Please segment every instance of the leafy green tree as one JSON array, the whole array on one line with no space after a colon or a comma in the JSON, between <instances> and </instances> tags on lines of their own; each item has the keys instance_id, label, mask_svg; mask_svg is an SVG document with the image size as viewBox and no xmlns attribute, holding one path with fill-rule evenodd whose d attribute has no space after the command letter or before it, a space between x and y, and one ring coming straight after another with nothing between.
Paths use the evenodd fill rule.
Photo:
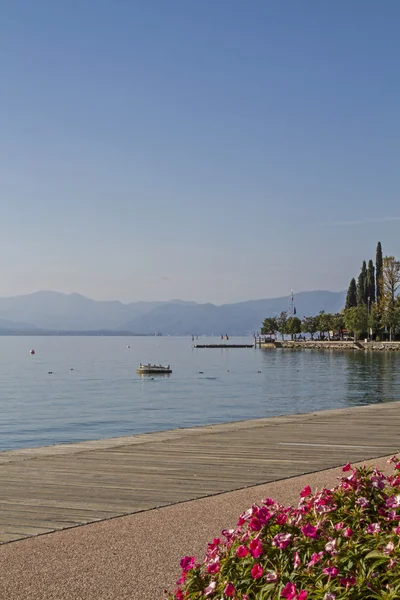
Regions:
<instances>
[{"instance_id":1,"label":"leafy green tree","mask_svg":"<svg viewBox=\"0 0 400 600\"><path fill-rule=\"evenodd\" d=\"M336 313L332 315L332 329L340 338L341 340L343 337L343 332L346 327L343 313Z\"/></svg>"},{"instance_id":2,"label":"leafy green tree","mask_svg":"<svg viewBox=\"0 0 400 600\"><path fill-rule=\"evenodd\" d=\"M375 270L374 265L372 260L369 260L368 264L367 275L367 302L369 298L369 303L374 303L376 298L375 291Z\"/></svg>"},{"instance_id":3,"label":"leafy green tree","mask_svg":"<svg viewBox=\"0 0 400 600\"><path fill-rule=\"evenodd\" d=\"M378 242L376 252L375 272L376 284L376 301L379 305L381 300L382 290L382 279L383 259L381 242Z\"/></svg>"},{"instance_id":4,"label":"leafy green tree","mask_svg":"<svg viewBox=\"0 0 400 600\"><path fill-rule=\"evenodd\" d=\"M354 339L356 340L363 333L367 332L368 322L368 318L367 307L363 304L356 307L352 307L344 311L344 317L347 330L354 332Z\"/></svg>"},{"instance_id":5,"label":"leafy green tree","mask_svg":"<svg viewBox=\"0 0 400 600\"><path fill-rule=\"evenodd\" d=\"M275 334L277 330L277 321L276 317L272 317L268 318L265 318L262 325L261 330L261 334L264 335Z\"/></svg>"},{"instance_id":6,"label":"leafy green tree","mask_svg":"<svg viewBox=\"0 0 400 600\"><path fill-rule=\"evenodd\" d=\"M389 330L390 340L392 340L393 331L398 326L399 312L396 301L398 292L400 287L400 262L396 260L393 256L386 256L383 258L382 273L382 285L380 293L380 304L379 308L381 313L382 324Z\"/></svg>"},{"instance_id":7,"label":"leafy green tree","mask_svg":"<svg viewBox=\"0 0 400 600\"><path fill-rule=\"evenodd\" d=\"M276 320L277 322L277 332L278 330L282 337L282 341L284 338L284 334L288 333L287 332L287 324L288 318L287 311L282 311Z\"/></svg>"},{"instance_id":8,"label":"leafy green tree","mask_svg":"<svg viewBox=\"0 0 400 600\"><path fill-rule=\"evenodd\" d=\"M301 331L301 321L298 317L294 316L288 318L286 326L286 333L291 334L292 340L294 335L299 334Z\"/></svg>"},{"instance_id":9,"label":"leafy green tree","mask_svg":"<svg viewBox=\"0 0 400 600\"><path fill-rule=\"evenodd\" d=\"M332 328L332 315L329 313L325 313L325 311L321 311L318 316L318 324L319 330L321 334L321 337L325 335L325 332L329 333L328 334L328 339L330 339L330 332Z\"/></svg>"},{"instance_id":10,"label":"leafy green tree","mask_svg":"<svg viewBox=\"0 0 400 600\"><path fill-rule=\"evenodd\" d=\"M354 278L352 278L350 282L347 294L345 307L346 309L357 306L357 293L356 282Z\"/></svg>"},{"instance_id":11,"label":"leafy green tree","mask_svg":"<svg viewBox=\"0 0 400 600\"><path fill-rule=\"evenodd\" d=\"M376 338L382 328L381 317L376 303L373 303L370 309L368 319L368 327L371 331L374 338Z\"/></svg>"},{"instance_id":12,"label":"leafy green tree","mask_svg":"<svg viewBox=\"0 0 400 600\"><path fill-rule=\"evenodd\" d=\"M366 261L363 261L362 267L358 278L357 287L357 305L367 304L367 270Z\"/></svg>"},{"instance_id":13,"label":"leafy green tree","mask_svg":"<svg viewBox=\"0 0 400 600\"><path fill-rule=\"evenodd\" d=\"M314 338L314 334L319 330L318 327L318 317L312 316L308 316L310 317L304 317L301 324L301 331L305 333L309 333L311 337L312 341Z\"/></svg>"}]
</instances>

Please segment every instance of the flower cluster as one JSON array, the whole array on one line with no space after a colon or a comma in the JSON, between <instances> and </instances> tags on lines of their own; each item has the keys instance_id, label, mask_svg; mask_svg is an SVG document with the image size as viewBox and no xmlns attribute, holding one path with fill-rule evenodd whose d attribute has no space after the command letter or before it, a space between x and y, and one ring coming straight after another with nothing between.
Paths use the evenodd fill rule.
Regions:
<instances>
[{"instance_id":1,"label":"flower cluster","mask_svg":"<svg viewBox=\"0 0 400 600\"><path fill-rule=\"evenodd\" d=\"M182 574L175 591L169 595L169 600L226 600L265 600L269 599L304 600L318 600L369 599L392 600L400 598L400 462L394 456L388 462L394 463L395 473L388 476L376 469L363 468L353 469L350 464L345 465L337 487L319 491L313 495L309 485L301 491L298 507L285 507L267 497L260 505L254 505L241 515L235 528L223 531L221 536L208 545L204 561L200 564L192 557L184 557L181 562Z\"/></svg>"}]
</instances>

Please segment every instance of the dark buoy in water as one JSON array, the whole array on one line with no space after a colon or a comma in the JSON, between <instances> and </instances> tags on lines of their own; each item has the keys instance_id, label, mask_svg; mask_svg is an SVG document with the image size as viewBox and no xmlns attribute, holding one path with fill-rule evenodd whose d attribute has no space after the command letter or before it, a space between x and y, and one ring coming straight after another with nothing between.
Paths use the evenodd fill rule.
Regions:
<instances>
[{"instance_id":1,"label":"dark buoy in water","mask_svg":"<svg viewBox=\"0 0 400 600\"><path fill-rule=\"evenodd\" d=\"M261 373L261 371L258 371L258 373Z\"/></svg>"},{"instance_id":2,"label":"dark buoy in water","mask_svg":"<svg viewBox=\"0 0 400 600\"><path fill-rule=\"evenodd\" d=\"M127 348L130 349L130 345L127 345Z\"/></svg>"},{"instance_id":3,"label":"dark buoy in water","mask_svg":"<svg viewBox=\"0 0 400 600\"><path fill-rule=\"evenodd\" d=\"M49 371L48 374L53 374L53 372L51 371Z\"/></svg>"},{"instance_id":4,"label":"dark buoy in water","mask_svg":"<svg viewBox=\"0 0 400 600\"><path fill-rule=\"evenodd\" d=\"M199 374L203 374L205 372L200 371Z\"/></svg>"},{"instance_id":5,"label":"dark buoy in water","mask_svg":"<svg viewBox=\"0 0 400 600\"><path fill-rule=\"evenodd\" d=\"M35 350L33 349L30 350L30 355L35 355Z\"/></svg>"},{"instance_id":6,"label":"dark buoy in water","mask_svg":"<svg viewBox=\"0 0 400 600\"><path fill-rule=\"evenodd\" d=\"M73 371L73 368L69 369L72 371Z\"/></svg>"}]
</instances>

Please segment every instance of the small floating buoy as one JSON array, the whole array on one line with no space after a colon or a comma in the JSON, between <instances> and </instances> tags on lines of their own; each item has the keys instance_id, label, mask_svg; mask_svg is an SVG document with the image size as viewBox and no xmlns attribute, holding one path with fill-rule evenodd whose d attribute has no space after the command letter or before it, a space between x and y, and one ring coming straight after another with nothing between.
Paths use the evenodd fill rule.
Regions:
<instances>
[{"instance_id":1,"label":"small floating buoy","mask_svg":"<svg viewBox=\"0 0 400 600\"><path fill-rule=\"evenodd\" d=\"M130 345L127 345L128 350L130 347Z\"/></svg>"},{"instance_id":2,"label":"small floating buoy","mask_svg":"<svg viewBox=\"0 0 400 600\"><path fill-rule=\"evenodd\" d=\"M49 371L48 374L53 374L53 372L51 371Z\"/></svg>"},{"instance_id":3,"label":"small floating buoy","mask_svg":"<svg viewBox=\"0 0 400 600\"><path fill-rule=\"evenodd\" d=\"M203 374L205 372L200 371L199 374Z\"/></svg>"},{"instance_id":4,"label":"small floating buoy","mask_svg":"<svg viewBox=\"0 0 400 600\"><path fill-rule=\"evenodd\" d=\"M258 371L258 373L261 373L261 371Z\"/></svg>"},{"instance_id":5,"label":"small floating buoy","mask_svg":"<svg viewBox=\"0 0 400 600\"><path fill-rule=\"evenodd\" d=\"M73 368L69 369L72 371L73 371Z\"/></svg>"},{"instance_id":6,"label":"small floating buoy","mask_svg":"<svg viewBox=\"0 0 400 600\"><path fill-rule=\"evenodd\" d=\"M35 350L33 349L30 350L30 355L35 355Z\"/></svg>"}]
</instances>

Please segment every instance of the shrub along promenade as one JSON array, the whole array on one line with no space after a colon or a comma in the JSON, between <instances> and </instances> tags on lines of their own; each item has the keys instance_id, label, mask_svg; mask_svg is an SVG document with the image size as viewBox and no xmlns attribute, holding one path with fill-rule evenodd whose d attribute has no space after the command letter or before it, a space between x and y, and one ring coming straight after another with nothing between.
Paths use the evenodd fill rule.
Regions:
<instances>
[{"instance_id":1,"label":"shrub along promenade","mask_svg":"<svg viewBox=\"0 0 400 600\"><path fill-rule=\"evenodd\" d=\"M264 496L258 485L281 480L287 497L298 484L289 478L320 471L341 465L396 453L399 449L400 402L304 414L293 415L90 442L0 453L0 469L2 485L0 491L0 541L0 597L40 599L53 598L137 598L142 600L162 598L161 585L172 586L178 571L178 556L196 552L198 542L220 532L209 528L231 525L230 494L204 500L199 499L246 488L231 495L236 517L241 497L246 510L250 496L254 501ZM176 562L176 572L171 567L171 556ZM38 537L32 536L73 528ZM130 514L120 520L110 518ZM75 526L104 521L85 527Z\"/></svg>"}]
</instances>

